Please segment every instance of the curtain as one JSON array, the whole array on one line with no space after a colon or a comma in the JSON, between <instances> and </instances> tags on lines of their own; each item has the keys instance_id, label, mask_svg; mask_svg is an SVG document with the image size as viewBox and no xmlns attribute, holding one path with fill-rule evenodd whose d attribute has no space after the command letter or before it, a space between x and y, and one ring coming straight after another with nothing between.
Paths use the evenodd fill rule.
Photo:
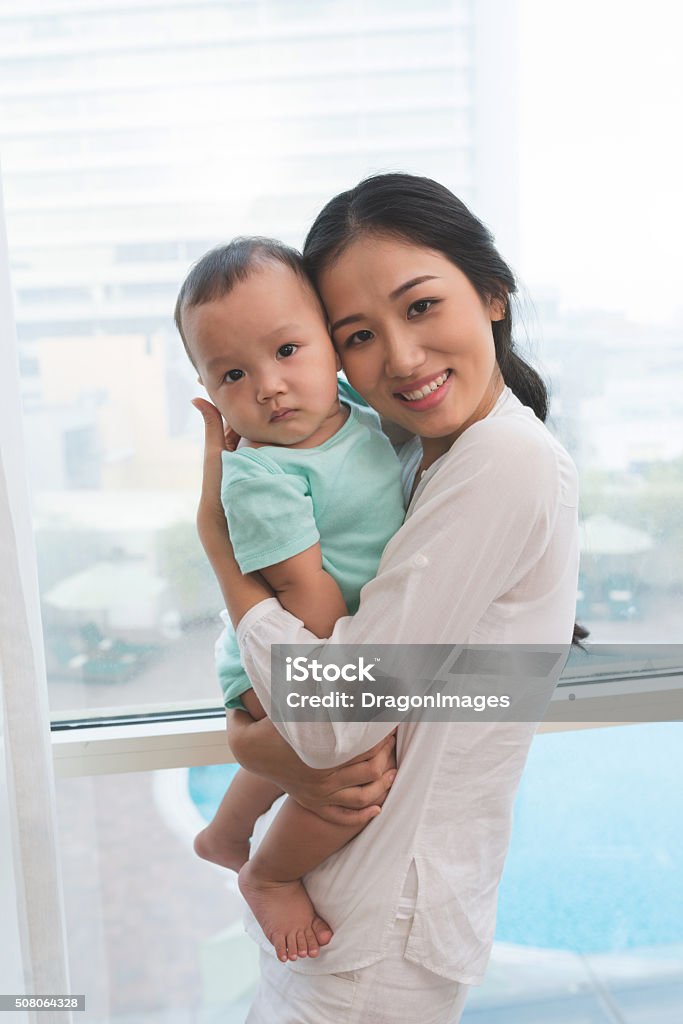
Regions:
<instances>
[{"instance_id":1,"label":"curtain","mask_svg":"<svg viewBox=\"0 0 683 1024\"><path fill-rule=\"evenodd\" d=\"M0 910L2 923L0 945L0 992L27 995L70 994L58 852L53 771L35 553L31 526L28 484L23 456L19 378L10 286L3 199L0 181L0 698ZM45 1010L2 1014L4 1024L13 1020L38 1024L72 1024L70 1012Z\"/></svg>"}]
</instances>

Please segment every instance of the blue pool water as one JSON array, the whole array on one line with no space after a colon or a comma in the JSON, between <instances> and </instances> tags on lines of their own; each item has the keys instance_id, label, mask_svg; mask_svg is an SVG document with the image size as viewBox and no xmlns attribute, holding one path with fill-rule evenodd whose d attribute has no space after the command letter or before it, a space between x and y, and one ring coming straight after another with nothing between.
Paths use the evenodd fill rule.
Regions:
<instances>
[{"instance_id":1,"label":"blue pool water","mask_svg":"<svg viewBox=\"0 0 683 1024\"><path fill-rule=\"evenodd\" d=\"M651 724L540 735L534 740L516 804L513 838L501 885L497 934L498 940L586 953L683 943L683 723L655 723Z\"/></svg>"},{"instance_id":2,"label":"blue pool water","mask_svg":"<svg viewBox=\"0 0 683 1024\"><path fill-rule=\"evenodd\" d=\"M653 724L539 735L534 742L516 803L512 842L501 886L496 939L505 942L590 953L683 943L683 723L657 723ZM191 796L205 818L210 819L236 769L235 765L190 769L189 782Z\"/></svg>"},{"instance_id":3,"label":"blue pool water","mask_svg":"<svg viewBox=\"0 0 683 1024\"><path fill-rule=\"evenodd\" d=\"M188 785L191 798L203 817L207 822L211 820L230 782L236 773L239 766L235 764L194 767L189 769Z\"/></svg>"}]
</instances>

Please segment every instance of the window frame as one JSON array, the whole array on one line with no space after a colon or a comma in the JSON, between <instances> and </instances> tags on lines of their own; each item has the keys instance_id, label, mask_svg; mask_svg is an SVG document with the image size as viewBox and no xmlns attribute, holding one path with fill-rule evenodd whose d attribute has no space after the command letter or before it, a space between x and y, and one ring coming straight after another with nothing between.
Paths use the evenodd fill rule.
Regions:
<instances>
[{"instance_id":1,"label":"window frame","mask_svg":"<svg viewBox=\"0 0 683 1024\"><path fill-rule=\"evenodd\" d=\"M52 722L52 745L55 774L60 778L232 763L236 761L227 741L224 712L221 708L195 712L146 714L141 721L129 722L123 716L96 723L72 720ZM633 725L649 721L680 721L683 672L675 672L665 675L653 672L604 680L596 676L561 681L553 695L551 711L540 724L538 733ZM617 699L630 718L627 722L603 720ZM577 691L584 714L596 720L576 721Z\"/></svg>"}]
</instances>

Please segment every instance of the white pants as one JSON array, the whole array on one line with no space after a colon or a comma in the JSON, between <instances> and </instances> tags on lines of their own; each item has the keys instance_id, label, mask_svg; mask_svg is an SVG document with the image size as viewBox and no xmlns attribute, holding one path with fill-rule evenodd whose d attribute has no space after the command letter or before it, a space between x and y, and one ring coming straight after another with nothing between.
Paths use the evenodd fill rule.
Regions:
<instances>
[{"instance_id":1,"label":"white pants","mask_svg":"<svg viewBox=\"0 0 683 1024\"><path fill-rule=\"evenodd\" d=\"M411 917L398 917L394 924L387 956L376 964L353 971L338 974L306 975L294 972L270 955L261 952L261 977L246 1024L403 1024L459 1024L469 986L447 980L407 960L403 956L412 921Z\"/></svg>"}]
</instances>

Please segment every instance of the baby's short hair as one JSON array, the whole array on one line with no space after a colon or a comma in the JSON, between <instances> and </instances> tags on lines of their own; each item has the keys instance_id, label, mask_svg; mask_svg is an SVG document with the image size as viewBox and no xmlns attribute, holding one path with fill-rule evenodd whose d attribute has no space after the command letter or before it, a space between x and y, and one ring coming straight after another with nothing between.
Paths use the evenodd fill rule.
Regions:
<instances>
[{"instance_id":1,"label":"baby's short hair","mask_svg":"<svg viewBox=\"0 0 683 1024\"><path fill-rule=\"evenodd\" d=\"M184 310L221 298L230 292L237 283L245 281L255 269L268 263L279 262L288 267L311 288L314 295L319 298L304 268L302 256L297 250L277 240L259 236L237 237L227 244L210 250L192 267L181 286L176 303L174 314L175 323L190 361L196 369L195 363L182 327L182 314Z\"/></svg>"}]
</instances>

